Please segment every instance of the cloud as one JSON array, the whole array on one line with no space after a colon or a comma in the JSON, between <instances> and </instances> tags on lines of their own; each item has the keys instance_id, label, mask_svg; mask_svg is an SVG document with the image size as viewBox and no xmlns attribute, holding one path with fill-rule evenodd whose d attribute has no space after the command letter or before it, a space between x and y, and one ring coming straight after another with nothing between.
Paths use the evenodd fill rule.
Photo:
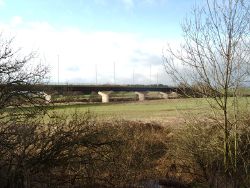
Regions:
<instances>
[{"instance_id":1,"label":"cloud","mask_svg":"<svg viewBox=\"0 0 250 188\"><path fill-rule=\"evenodd\" d=\"M116 65L116 83L121 83L132 84L133 72L139 75L135 80L137 84L149 84L149 66L151 63L151 80L156 80L156 75L164 72L161 62L163 46L165 45L167 39L143 38L137 34L129 33L107 32L100 31L98 32L86 32L82 31L77 28L70 28L58 29L46 22L26 22L19 17L14 17L11 22L6 24L0 23L0 28L11 33L15 36L17 46L23 47L23 52L29 52L32 50L37 50L43 59L46 59L46 64L48 64L51 69L51 82L56 82L58 77L58 55L59 57L59 77L61 82L93 84L96 80L96 71L98 76L98 83L102 84L113 83L114 61Z\"/></svg>"},{"instance_id":2,"label":"cloud","mask_svg":"<svg viewBox=\"0 0 250 188\"><path fill-rule=\"evenodd\" d=\"M152 65L163 65L163 61L160 53L158 54L149 53L144 51L138 50L136 50L133 55L131 61L135 64L139 64L147 66Z\"/></svg>"},{"instance_id":3,"label":"cloud","mask_svg":"<svg viewBox=\"0 0 250 188\"><path fill-rule=\"evenodd\" d=\"M68 67L67 66L66 70L72 72L76 73L77 72L81 69L79 68L81 67L73 65ZM59 57L60 57L60 56L59 55Z\"/></svg>"},{"instance_id":4,"label":"cloud","mask_svg":"<svg viewBox=\"0 0 250 188\"><path fill-rule=\"evenodd\" d=\"M18 16L14 16L11 20L10 25L13 27L15 27L23 23L23 21L22 17Z\"/></svg>"}]
</instances>

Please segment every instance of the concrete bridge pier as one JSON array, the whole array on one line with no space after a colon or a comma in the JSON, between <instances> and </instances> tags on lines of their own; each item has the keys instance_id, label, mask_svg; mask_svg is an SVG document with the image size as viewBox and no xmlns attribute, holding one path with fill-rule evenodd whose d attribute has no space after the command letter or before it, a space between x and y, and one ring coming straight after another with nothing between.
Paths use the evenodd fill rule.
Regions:
<instances>
[{"instance_id":1,"label":"concrete bridge pier","mask_svg":"<svg viewBox=\"0 0 250 188\"><path fill-rule=\"evenodd\" d=\"M51 101L51 95L49 95L46 93L45 92L44 96L46 103L50 103Z\"/></svg>"},{"instance_id":2,"label":"concrete bridge pier","mask_svg":"<svg viewBox=\"0 0 250 188\"><path fill-rule=\"evenodd\" d=\"M160 92L161 97L164 99L168 99L169 97L170 96L166 93L162 92Z\"/></svg>"},{"instance_id":3,"label":"concrete bridge pier","mask_svg":"<svg viewBox=\"0 0 250 188\"><path fill-rule=\"evenodd\" d=\"M50 103L51 101L51 95L48 94L44 92L40 92L36 94L33 95L36 96L43 98L45 101L45 103Z\"/></svg>"},{"instance_id":4,"label":"concrete bridge pier","mask_svg":"<svg viewBox=\"0 0 250 188\"><path fill-rule=\"evenodd\" d=\"M111 95L112 91L104 92L99 91L98 94L101 95L102 99L102 103L109 103L110 93Z\"/></svg>"},{"instance_id":5,"label":"concrete bridge pier","mask_svg":"<svg viewBox=\"0 0 250 188\"><path fill-rule=\"evenodd\" d=\"M169 98L174 99L178 98L179 96L180 95L176 92L172 91L169 95Z\"/></svg>"},{"instance_id":6,"label":"concrete bridge pier","mask_svg":"<svg viewBox=\"0 0 250 188\"><path fill-rule=\"evenodd\" d=\"M135 92L136 96L137 94L139 98L139 101L144 101L145 99L145 94L141 92Z\"/></svg>"}]
</instances>

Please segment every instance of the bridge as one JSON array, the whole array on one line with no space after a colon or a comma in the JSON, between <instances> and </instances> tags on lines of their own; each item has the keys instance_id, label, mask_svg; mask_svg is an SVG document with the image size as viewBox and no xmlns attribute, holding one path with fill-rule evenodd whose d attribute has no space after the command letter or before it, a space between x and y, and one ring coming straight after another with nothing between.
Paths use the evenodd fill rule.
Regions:
<instances>
[{"instance_id":1,"label":"bridge","mask_svg":"<svg viewBox=\"0 0 250 188\"><path fill-rule=\"evenodd\" d=\"M177 88L161 85L46 85L44 89L46 92L55 91L62 94L65 92L80 92L84 94L90 94L93 92L95 92L101 95L103 104L104 103L108 103L109 102L110 94L113 92L122 92L120 91L127 92L135 92L136 96L137 94L140 102L141 101L145 100L145 93L151 91L159 92L162 96L164 98L168 98L168 93L175 92L177 92Z\"/></svg>"},{"instance_id":2,"label":"bridge","mask_svg":"<svg viewBox=\"0 0 250 188\"><path fill-rule=\"evenodd\" d=\"M177 92L177 88L163 85L44 85L44 89L42 89L46 92L51 93L51 91L55 91L59 93L60 94L62 94L66 92L79 92L83 94L90 94L93 92L95 92L101 95L103 104L104 103L108 103L109 102L110 94L113 92L135 92L136 96L137 94L140 101L141 101L145 100L145 96L146 92L154 91L155 92L159 92L162 96L164 98L168 98L168 94L172 92Z\"/></svg>"},{"instance_id":3,"label":"bridge","mask_svg":"<svg viewBox=\"0 0 250 188\"><path fill-rule=\"evenodd\" d=\"M164 85L55 85L47 84L49 85L43 84L45 85L17 85L13 87L14 90L23 91L46 92L44 93L50 94L57 93L62 95L66 93L74 92L78 92L82 94L90 94L94 92L98 93L102 98L102 102L104 103L108 103L109 102L110 94L113 92L135 92L136 96L137 94L140 101L141 101L145 100L145 96L146 92L154 91L155 92L159 92L162 96L162 98L168 98L168 93L178 92L178 88Z\"/></svg>"}]
</instances>

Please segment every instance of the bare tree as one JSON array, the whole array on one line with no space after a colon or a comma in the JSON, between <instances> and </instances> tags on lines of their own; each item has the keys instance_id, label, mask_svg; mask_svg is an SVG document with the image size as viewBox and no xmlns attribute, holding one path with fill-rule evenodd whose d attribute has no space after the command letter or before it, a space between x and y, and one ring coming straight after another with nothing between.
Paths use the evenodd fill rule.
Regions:
<instances>
[{"instance_id":1,"label":"bare tree","mask_svg":"<svg viewBox=\"0 0 250 188\"><path fill-rule=\"evenodd\" d=\"M23 55L20 49L16 48L13 43L13 38L9 39L2 34L0 34L0 110L7 107L12 106L19 107L23 104L32 104L33 106L40 101L41 95L36 91L33 88L34 85L39 84L43 82L48 72L48 67L36 63L35 60L38 60L35 53L33 51L27 55Z\"/></svg>"},{"instance_id":2,"label":"bare tree","mask_svg":"<svg viewBox=\"0 0 250 188\"><path fill-rule=\"evenodd\" d=\"M168 47L165 57L165 68L167 73L171 75L173 79L176 83L180 83L186 88L192 88L195 84L195 91L205 97L213 99L216 103L217 108L223 113L223 121L222 125L224 134L224 167L227 175L230 161L231 154L229 140L230 135L234 128L235 138L235 151L234 166L236 170L237 160L236 154L237 146L237 95L239 88L249 76L250 64L250 51L249 47L250 41L250 5L249 1L243 0L206 0L206 6L201 8L197 7L193 9L191 18L186 19L182 26L184 41L179 50L175 50ZM233 118L229 117L229 112L231 101L230 96L233 96L233 107L235 111Z\"/></svg>"}]
</instances>

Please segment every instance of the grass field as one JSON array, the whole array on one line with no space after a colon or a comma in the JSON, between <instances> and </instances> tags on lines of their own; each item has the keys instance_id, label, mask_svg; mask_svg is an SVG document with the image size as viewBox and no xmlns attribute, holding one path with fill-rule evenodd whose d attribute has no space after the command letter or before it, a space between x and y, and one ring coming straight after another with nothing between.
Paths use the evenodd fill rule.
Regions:
<instances>
[{"instance_id":1,"label":"grass field","mask_svg":"<svg viewBox=\"0 0 250 188\"><path fill-rule=\"evenodd\" d=\"M72 113L76 111L79 112L84 112L89 111L95 113L98 117L103 118L120 118L132 120L155 121L161 121L165 122L178 121L179 117L183 117L183 115L194 115L194 116L206 114L212 110L206 100L202 98L184 98L182 99L156 100L151 100L140 102L133 102L115 103L101 104L103 103L85 104L65 105L55 106L54 111L66 114ZM248 102L249 98L241 99L241 106L245 106Z\"/></svg>"},{"instance_id":2,"label":"grass field","mask_svg":"<svg viewBox=\"0 0 250 188\"><path fill-rule=\"evenodd\" d=\"M64 105L55 107L55 110L60 113L72 113L75 111L82 112L89 111L94 113L98 115L98 117L105 118L120 118L134 120L144 120L146 121L151 120L164 121L168 121L173 118L177 118L180 114L189 112L202 113L208 110L209 106L204 99L173 99L169 100L155 100L140 102L118 103L112 103L104 104L100 103L96 104L88 104L68 105L70 106Z\"/></svg>"}]
</instances>

